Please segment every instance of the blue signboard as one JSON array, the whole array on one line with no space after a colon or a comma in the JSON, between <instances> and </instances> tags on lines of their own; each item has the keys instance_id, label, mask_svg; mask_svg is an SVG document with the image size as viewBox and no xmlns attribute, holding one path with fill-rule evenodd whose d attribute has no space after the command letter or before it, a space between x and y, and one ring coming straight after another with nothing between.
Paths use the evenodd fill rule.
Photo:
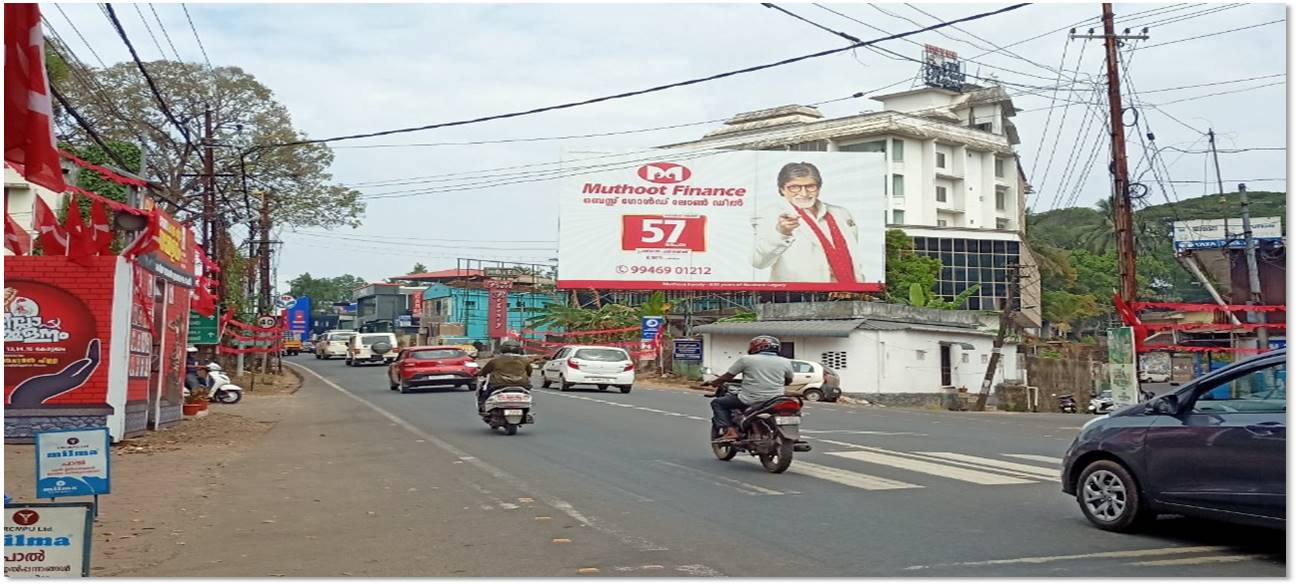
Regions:
<instances>
[{"instance_id":1,"label":"blue signboard","mask_svg":"<svg viewBox=\"0 0 1298 585\"><path fill-rule=\"evenodd\" d=\"M694 339L675 339L673 342L673 360L686 361L697 361L701 362L703 357L703 344L702 340Z\"/></svg>"},{"instance_id":2,"label":"blue signboard","mask_svg":"<svg viewBox=\"0 0 1298 585\"><path fill-rule=\"evenodd\" d=\"M660 316L647 316L642 318L642 341L652 341L658 338L664 322L664 318Z\"/></svg>"},{"instance_id":3,"label":"blue signboard","mask_svg":"<svg viewBox=\"0 0 1298 585\"><path fill-rule=\"evenodd\" d=\"M287 326L294 336L304 342L308 342L312 333L311 299L307 296L303 296L296 299L290 307L286 309L285 315Z\"/></svg>"},{"instance_id":4,"label":"blue signboard","mask_svg":"<svg viewBox=\"0 0 1298 585\"><path fill-rule=\"evenodd\" d=\"M94 496L110 493L109 447L111 443L108 428L98 428L64 431L42 432L35 435L36 454L37 498L54 498L72 496Z\"/></svg>"}]
</instances>

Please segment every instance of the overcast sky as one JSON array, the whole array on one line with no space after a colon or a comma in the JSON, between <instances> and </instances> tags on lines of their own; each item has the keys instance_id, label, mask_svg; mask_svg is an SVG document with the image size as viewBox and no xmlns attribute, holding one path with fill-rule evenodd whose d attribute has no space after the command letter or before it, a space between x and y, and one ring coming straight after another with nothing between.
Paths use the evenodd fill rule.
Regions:
<instances>
[{"instance_id":1,"label":"overcast sky","mask_svg":"<svg viewBox=\"0 0 1298 585\"><path fill-rule=\"evenodd\" d=\"M268 86L289 109L298 128L315 138L466 119L638 89L843 46L848 41L758 4L558 5L188 4L198 34L213 64L239 66ZM863 49L708 83L557 112L455 128L336 143L333 176L370 194L431 188L460 190L369 200L363 227L323 236L320 229L286 230L277 274L281 283L305 271L323 277L351 273L373 280L405 273L418 261L434 269L455 266L457 257L545 261L557 251L557 182L518 182L518 170L493 170L522 164L526 172L550 170L566 149L633 150L698 138L719 123L598 138L478 145L408 146L414 143L466 142L624 131L715 120L743 111L905 90L917 82L918 65ZM1176 189L1168 197L1204 195L1206 128L1215 128L1221 149L1270 148L1286 146L1285 21L1212 36L1218 32L1286 19L1284 4L1116 4L1119 28L1149 26L1150 37L1123 50L1136 102L1160 107L1138 107L1141 133L1152 131L1163 150ZM1066 29L1009 48L1016 56L988 51L1088 19L1078 32L1099 24L1097 4L1038 4L937 32L910 37L959 52L969 74L1003 80L1018 106L1019 153L1038 193L1028 201L1033 209L1092 204L1108 195L1107 147L1087 166L1101 127L1093 119L1108 112L1080 102L1097 102L1094 82L1102 79L1104 46L1100 40L1070 40ZM895 34L937 22L961 17L1001 7L987 4L888 4L879 9L858 3L823 6ZM1220 155L1227 191L1241 179L1285 179L1285 152L1258 150ZM96 4L60 6L109 64L130 57ZM180 4L154 5L182 58L203 59ZM780 5L829 28L869 40L884 34L810 3ZM136 10L123 9L118 14L144 60L162 58ZM83 61L94 62L61 13L43 4L45 15ZM863 97L821 106L827 118L878 110L878 103ZM1130 128L1133 178L1149 171ZM921 57L921 48L902 39L879 45L911 57ZM1284 181L1249 182L1251 191L1284 191ZM1165 203L1163 194L1146 173L1150 204ZM463 189L465 183L492 181L515 184ZM151 28L166 47L151 11L144 7ZM374 185L409 178L420 182L402 185Z\"/></svg>"}]
</instances>

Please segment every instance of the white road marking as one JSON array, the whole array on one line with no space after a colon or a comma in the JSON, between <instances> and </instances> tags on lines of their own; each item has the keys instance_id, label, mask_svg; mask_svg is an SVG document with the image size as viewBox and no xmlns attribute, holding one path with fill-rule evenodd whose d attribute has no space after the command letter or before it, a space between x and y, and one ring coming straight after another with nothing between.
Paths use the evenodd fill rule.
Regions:
<instances>
[{"instance_id":1,"label":"white road marking","mask_svg":"<svg viewBox=\"0 0 1298 585\"><path fill-rule=\"evenodd\" d=\"M288 364L309 373L331 388L358 402L412 433L459 458L459 462L468 463L501 481L511 484L523 493L533 494L548 505L561 511L581 524L585 525L616 538L625 544L641 551L661 551L670 550L641 537L629 534L620 528L595 517L585 516L566 501L540 492L514 476L473 456L440 438L423 430L407 421L342 387L309 368L298 364Z\"/></svg>"},{"instance_id":2,"label":"white road marking","mask_svg":"<svg viewBox=\"0 0 1298 585\"><path fill-rule=\"evenodd\" d=\"M1044 480L1053 480L1059 478L1059 472L1054 469L1005 461L950 452L919 452L922 454L957 461L983 465L989 467L1009 470L1037 476Z\"/></svg>"},{"instance_id":3,"label":"white road marking","mask_svg":"<svg viewBox=\"0 0 1298 585\"><path fill-rule=\"evenodd\" d=\"M880 431L858 430L804 430L800 431L805 434L844 434L867 435L892 436L928 436L928 433L908 432L894 432Z\"/></svg>"},{"instance_id":4,"label":"white road marking","mask_svg":"<svg viewBox=\"0 0 1298 585\"><path fill-rule=\"evenodd\" d=\"M657 464L671 467L719 486L735 489L747 495L784 495L798 492L783 492L770 489L690 467L663 460L654 460Z\"/></svg>"},{"instance_id":5,"label":"white road marking","mask_svg":"<svg viewBox=\"0 0 1298 585\"><path fill-rule=\"evenodd\" d=\"M1099 558L1135 558L1153 556L1179 555L1184 554L1221 552L1228 551L1230 547L1220 546L1199 546L1197 547L1175 547L1152 549L1143 549L1069 555L1049 556L950 563L931 565L918 565L908 567L904 570L918 570L942 567L959 567L1005 565L1010 564L1041 564L1062 561Z\"/></svg>"},{"instance_id":6,"label":"white road marking","mask_svg":"<svg viewBox=\"0 0 1298 585\"><path fill-rule=\"evenodd\" d=\"M869 491L923 488L923 486L840 469L808 462L795 460L789 469L788 473L803 475Z\"/></svg>"},{"instance_id":7,"label":"white road marking","mask_svg":"<svg viewBox=\"0 0 1298 585\"><path fill-rule=\"evenodd\" d=\"M1261 554L1248 554L1244 555L1231 555L1207 556L1149 561L1126 563L1131 566L1164 566L1197 565L1213 563L1219 563L1238 562L1248 560L1253 560L1266 559L1269 555Z\"/></svg>"},{"instance_id":8,"label":"white road marking","mask_svg":"<svg viewBox=\"0 0 1298 585\"><path fill-rule=\"evenodd\" d=\"M925 460L884 454L872 451L841 451L828 453L829 455L881 465L983 485L1008 485L1034 483L1032 480L934 463Z\"/></svg>"},{"instance_id":9,"label":"white road marking","mask_svg":"<svg viewBox=\"0 0 1298 585\"><path fill-rule=\"evenodd\" d=\"M1004 453L1003 456L1016 458L1047 463L1051 463L1057 465L1061 465L1062 461L1060 457L1054 457L1030 454L1020 454Z\"/></svg>"}]
</instances>

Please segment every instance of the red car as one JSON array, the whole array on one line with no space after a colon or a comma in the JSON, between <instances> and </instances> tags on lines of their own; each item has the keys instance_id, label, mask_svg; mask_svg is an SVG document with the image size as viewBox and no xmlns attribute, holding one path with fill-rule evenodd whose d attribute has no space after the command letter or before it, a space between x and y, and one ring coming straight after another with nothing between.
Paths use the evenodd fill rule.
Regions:
<instances>
[{"instance_id":1,"label":"red car","mask_svg":"<svg viewBox=\"0 0 1298 585\"><path fill-rule=\"evenodd\" d=\"M461 386L469 390L473 390L479 366L464 349L452 346L416 346L402 349L396 359L389 367L388 373L391 390L398 390L402 393L408 393L414 387Z\"/></svg>"}]
</instances>

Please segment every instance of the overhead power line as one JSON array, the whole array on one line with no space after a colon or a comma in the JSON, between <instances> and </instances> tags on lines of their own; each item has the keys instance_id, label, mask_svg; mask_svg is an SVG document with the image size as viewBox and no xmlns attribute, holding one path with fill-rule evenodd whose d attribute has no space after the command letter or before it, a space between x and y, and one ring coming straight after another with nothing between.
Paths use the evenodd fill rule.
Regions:
<instances>
[{"instance_id":1,"label":"overhead power line","mask_svg":"<svg viewBox=\"0 0 1298 585\"><path fill-rule=\"evenodd\" d=\"M164 61L168 58L166 52L162 47L158 39L138 3L133 5L139 17L160 55Z\"/></svg>"},{"instance_id":2,"label":"overhead power line","mask_svg":"<svg viewBox=\"0 0 1298 585\"><path fill-rule=\"evenodd\" d=\"M1254 147L1250 148L1220 149L1215 151L1219 154L1232 154L1257 151L1278 151L1283 152L1289 149L1286 147ZM1188 150L1179 148L1172 146L1166 146L1165 149L1172 150L1186 154L1207 154L1214 151L1209 150Z\"/></svg>"},{"instance_id":3,"label":"overhead power line","mask_svg":"<svg viewBox=\"0 0 1298 585\"><path fill-rule=\"evenodd\" d=\"M213 66L210 60L189 12L187 7L184 3L180 3L181 6L184 12L189 25L205 61L209 68Z\"/></svg>"},{"instance_id":4,"label":"overhead power line","mask_svg":"<svg viewBox=\"0 0 1298 585\"><path fill-rule=\"evenodd\" d=\"M186 143L190 142L188 129L180 123L170 109L152 77L148 72L121 24L111 4L104 3L103 6L109 19L128 49L138 69L143 76L153 96L158 103L163 114L180 132Z\"/></svg>"},{"instance_id":5,"label":"overhead power line","mask_svg":"<svg viewBox=\"0 0 1298 585\"><path fill-rule=\"evenodd\" d=\"M1177 103L1202 99L1216 96L1240 93L1286 84L1286 80L1282 80L1265 84L1249 87L1234 90L1230 90L1194 96L1163 102L1156 104L1158 106L1165 106Z\"/></svg>"},{"instance_id":6,"label":"overhead power line","mask_svg":"<svg viewBox=\"0 0 1298 585\"><path fill-rule=\"evenodd\" d=\"M1165 92L1186 89L1230 84L1278 77L1287 77L1285 73L1274 74L1216 82L1205 83L1150 90L1141 92L1145 94Z\"/></svg>"},{"instance_id":7,"label":"overhead power line","mask_svg":"<svg viewBox=\"0 0 1298 585\"><path fill-rule=\"evenodd\" d=\"M88 49L102 68L107 69L108 67L95 50L93 46L88 42L79 29L62 8L60 4L54 2L54 5L67 22L70 24L72 29L77 36Z\"/></svg>"},{"instance_id":8,"label":"overhead power line","mask_svg":"<svg viewBox=\"0 0 1298 585\"><path fill-rule=\"evenodd\" d=\"M178 62L183 62L183 58L181 57L162 20L158 14L154 5L150 2L149 7L159 27Z\"/></svg>"},{"instance_id":9,"label":"overhead power line","mask_svg":"<svg viewBox=\"0 0 1298 585\"><path fill-rule=\"evenodd\" d=\"M474 124L490 121L513 118L638 96L680 87L689 86L777 67L849 51L855 48L871 46L884 41L898 39L966 22L977 20L1023 8L1029 4L1022 3L980 13L918 29L895 34L864 42L789 58L774 62L728 71L707 76L583 100L513 112L427 125L317 139L310 139L269 145L265 147L280 147L358 139Z\"/></svg>"},{"instance_id":10,"label":"overhead power line","mask_svg":"<svg viewBox=\"0 0 1298 585\"><path fill-rule=\"evenodd\" d=\"M1205 39L1211 37L1260 27L1273 24L1286 22L1286 19L1278 19L1252 25L1210 33L1193 36L1164 42L1141 46L1133 50L1144 50L1185 42Z\"/></svg>"}]
</instances>

